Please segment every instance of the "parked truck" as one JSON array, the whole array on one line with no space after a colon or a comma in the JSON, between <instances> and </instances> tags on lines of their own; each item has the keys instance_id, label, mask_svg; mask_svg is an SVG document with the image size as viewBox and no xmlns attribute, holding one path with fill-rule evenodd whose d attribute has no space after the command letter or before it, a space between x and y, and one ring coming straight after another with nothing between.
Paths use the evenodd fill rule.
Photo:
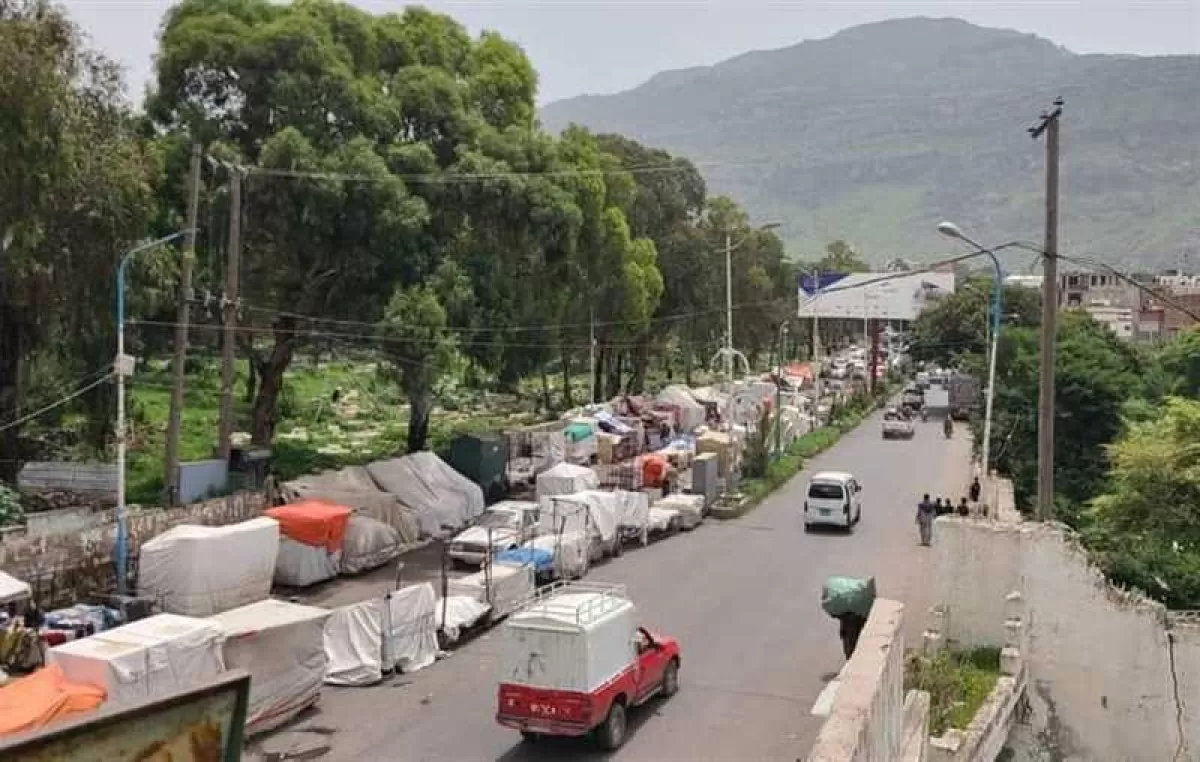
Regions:
<instances>
[{"instance_id":1,"label":"parked truck","mask_svg":"<svg viewBox=\"0 0 1200 762\"><path fill-rule=\"evenodd\" d=\"M979 382L974 376L963 373L955 373L950 376L948 393L950 413L951 417L957 420L967 420L976 404L979 390Z\"/></svg>"}]
</instances>

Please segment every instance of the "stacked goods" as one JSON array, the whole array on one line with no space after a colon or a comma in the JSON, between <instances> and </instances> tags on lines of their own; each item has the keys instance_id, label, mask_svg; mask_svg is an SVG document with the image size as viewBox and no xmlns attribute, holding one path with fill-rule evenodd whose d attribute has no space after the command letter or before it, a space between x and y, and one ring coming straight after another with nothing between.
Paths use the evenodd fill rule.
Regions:
<instances>
[{"instance_id":1,"label":"stacked goods","mask_svg":"<svg viewBox=\"0 0 1200 762\"><path fill-rule=\"evenodd\" d=\"M0 737L36 731L47 726L98 709L105 701L106 691L98 686L68 680L61 666L54 664L0 687Z\"/></svg>"},{"instance_id":2,"label":"stacked goods","mask_svg":"<svg viewBox=\"0 0 1200 762\"><path fill-rule=\"evenodd\" d=\"M355 513L349 518L344 539L340 570L342 574L349 575L358 574L381 566L396 558L401 554L404 545L399 532L388 524Z\"/></svg>"},{"instance_id":3,"label":"stacked goods","mask_svg":"<svg viewBox=\"0 0 1200 762\"><path fill-rule=\"evenodd\" d=\"M597 474L592 469L582 466L566 463L560 463L538 475L536 481L536 496L540 503L544 497L573 494L586 490L596 489L599 485Z\"/></svg>"},{"instance_id":4,"label":"stacked goods","mask_svg":"<svg viewBox=\"0 0 1200 762\"><path fill-rule=\"evenodd\" d=\"M680 524L683 529L692 529L703 521L705 502L704 495L679 493L672 493L655 502L653 507L676 511L680 518Z\"/></svg>"},{"instance_id":5,"label":"stacked goods","mask_svg":"<svg viewBox=\"0 0 1200 762\"><path fill-rule=\"evenodd\" d=\"M282 536L275 568L274 579L277 584L295 587L306 587L335 577L339 572L346 531L352 512L348 507L323 501L309 500L269 509L266 514L278 521Z\"/></svg>"},{"instance_id":6,"label":"stacked goods","mask_svg":"<svg viewBox=\"0 0 1200 762\"><path fill-rule=\"evenodd\" d=\"M733 442L728 434L715 431L709 431L697 438L696 447L697 454L711 452L717 456L719 465L718 472L721 477L728 476L733 466Z\"/></svg>"},{"instance_id":7,"label":"stacked goods","mask_svg":"<svg viewBox=\"0 0 1200 762\"><path fill-rule=\"evenodd\" d=\"M236 524L218 527L182 525L170 529L145 543L139 553L138 596L156 600L163 611L187 616L204 617L264 599L268 596L280 546L280 524L273 518L261 517Z\"/></svg>"},{"instance_id":8,"label":"stacked goods","mask_svg":"<svg viewBox=\"0 0 1200 762\"><path fill-rule=\"evenodd\" d=\"M227 668L245 670L252 676L245 732L251 735L275 728L317 702L324 679L327 663L323 642L323 627L331 612L324 609L268 599L210 617L225 634L224 657Z\"/></svg>"},{"instance_id":9,"label":"stacked goods","mask_svg":"<svg viewBox=\"0 0 1200 762\"><path fill-rule=\"evenodd\" d=\"M447 595L471 597L482 603L491 604L493 618L498 619L517 609L535 591L535 576L532 566L517 566L496 564L479 572L449 581Z\"/></svg>"},{"instance_id":10,"label":"stacked goods","mask_svg":"<svg viewBox=\"0 0 1200 762\"><path fill-rule=\"evenodd\" d=\"M356 515L360 515L380 521L397 530L402 542L407 545L415 544L420 538L419 516L415 510L407 506L396 496L379 488L366 467L356 466L304 476L282 485L284 496L291 502L314 499L346 505L354 510Z\"/></svg>"},{"instance_id":11,"label":"stacked goods","mask_svg":"<svg viewBox=\"0 0 1200 762\"><path fill-rule=\"evenodd\" d=\"M420 531L423 536L436 536L445 529L458 530L482 514L485 504L482 488L455 470L432 452L418 452L403 457L371 463L367 468L372 478L382 488L418 514Z\"/></svg>"},{"instance_id":12,"label":"stacked goods","mask_svg":"<svg viewBox=\"0 0 1200 762\"><path fill-rule=\"evenodd\" d=\"M58 665L69 682L89 684L103 688L107 692L108 706L124 706L174 694L212 681L225 670L222 649L225 634L214 621L169 614L160 614L139 621L52 648L47 653L47 665Z\"/></svg>"}]
</instances>

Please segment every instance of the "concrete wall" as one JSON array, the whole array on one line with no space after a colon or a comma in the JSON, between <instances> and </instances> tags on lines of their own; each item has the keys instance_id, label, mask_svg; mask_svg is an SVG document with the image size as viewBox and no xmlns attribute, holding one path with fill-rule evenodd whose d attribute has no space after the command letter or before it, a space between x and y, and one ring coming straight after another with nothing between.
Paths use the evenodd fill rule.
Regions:
<instances>
[{"instance_id":1,"label":"concrete wall","mask_svg":"<svg viewBox=\"0 0 1200 762\"><path fill-rule=\"evenodd\" d=\"M903 740L904 694L904 643L902 631L903 605L895 601L880 599L874 603L871 614L853 655L839 675L840 684L830 713L808 757L808 762L893 762L898 759Z\"/></svg>"},{"instance_id":2,"label":"concrete wall","mask_svg":"<svg viewBox=\"0 0 1200 762\"><path fill-rule=\"evenodd\" d=\"M1110 585L1090 562L1070 530L1060 525L941 518L935 528L936 604L944 613L943 628L949 645L1004 645L1005 593L1018 590L1024 599L1028 678L1026 723L1015 731L1012 746L1019 760L1120 760L1153 762L1200 759L1200 625L1190 617L1172 617L1158 604Z\"/></svg>"},{"instance_id":3,"label":"concrete wall","mask_svg":"<svg viewBox=\"0 0 1200 762\"><path fill-rule=\"evenodd\" d=\"M116 537L115 519L112 510L94 512L83 526L59 533L20 536L8 535L0 546L0 569L28 582L35 587L35 595L44 608L56 603L69 602L76 596L109 587L113 580L112 554ZM261 514L267 504L263 493L245 492L174 509L155 509L131 512L128 523L131 554L135 555L143 542L178 524L224 525L240 522Z\"/></svg>"}]
</instances>

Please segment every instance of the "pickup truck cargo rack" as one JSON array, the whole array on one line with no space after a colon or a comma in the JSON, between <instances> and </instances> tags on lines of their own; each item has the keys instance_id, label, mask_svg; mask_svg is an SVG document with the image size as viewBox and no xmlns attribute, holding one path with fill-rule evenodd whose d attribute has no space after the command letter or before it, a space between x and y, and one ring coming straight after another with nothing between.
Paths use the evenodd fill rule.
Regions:
<instances>
[{"instance_id":1,"label":"pickup truck cargo rack","mask_svg":"<svg viewBox=\"0 0 1200 762\"><path fill-rule=\"evenodd\" d=\"M560 580L537 590L519 602L512 614L517 614L527 611L536 611L550 615L573 619L577 626L584 626L619 608L629 601L626 586L622 584L600 583ZM563 601L563 595L587 595L585 599L578 601Z\"/></svg>"}]
</instances>

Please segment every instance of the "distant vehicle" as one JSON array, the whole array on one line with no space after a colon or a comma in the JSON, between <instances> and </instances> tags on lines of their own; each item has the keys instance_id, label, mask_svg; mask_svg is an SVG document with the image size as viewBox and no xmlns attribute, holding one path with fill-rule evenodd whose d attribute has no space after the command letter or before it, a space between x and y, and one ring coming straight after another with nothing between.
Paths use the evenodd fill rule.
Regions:
<instances>
[{"instance_id":1,"label":"distant vehicle","mask_svg":"<svg viewBox=\"0 0 1200 762\"><path fill-rule=\"evenodd\" d=\"M969 418L971 411L975 407L979 390L979 381L973 376L962 373L955 373L950 376L948 394L948 399L951 416L957 420L965 420Z\"/></svg>"},{"instance_id":2,"label":"distant vehicle","mask_svg":"<svg viewBox=\"0 0 1200 762\"><path fill-rule=\"evenodd\" d=\"M628 735L627 711L658 695L669 697L679 690L680 647L674 639L653 633L637 625L637 612L622 586L570 583L542 588L527 605L507 618L502 628L501 671L496 719L501 725L519 730L525 739L533 742L542 736L581 736L594 731L596 740L604 750L618 750Z\"/></svg>"},{"instance_id":3,"label":"distant vehicle","mask_svg":"<svg viewBox=\"0 0 1200 762\"><path fill-rule=\"evenodd\" d=\"M924 404L925 399L924 392L917 386L910 385L904 389L901 395L901 403L904 407L912 409L920 409Z\"/></svg>"},{"instance_id":4,"label":"distant vehicle","mask_svg":"<svg viewBox=\"0 0 1200 762\"><path fill-rule=\"evenodd\" d=\"M901 411L890 407L884 414L882 426L882 435L884 439L896 438L911 439L915 433L915 427L913 421Z\"/></svg>"},{"instance_id":5,"label":"distant vehicle","mask_svg":"<svg viewBox=\"0 0 1200 762\"><path fill-rule=\"evenodd\" d=\"M474 525L462 531L452 539L448 553L452 561L471 566L481 566L489 556L519 547L537 535L540 508L537 503L522 501L503 501L486 509Z\"/></svg>"},{"instance_id":6,"label":"distant vehicle","mask_svg":"<svg viewBox=\"0 0 1200 762\"><path fill-rule=\"evenodd\" d=\"M803 509L805 531L810 530L814 524L840 526L849 530L861 520L861 485L852 474L845 472L821 472L814 475L809 482Z\"/></svg>"}]
</instances>

